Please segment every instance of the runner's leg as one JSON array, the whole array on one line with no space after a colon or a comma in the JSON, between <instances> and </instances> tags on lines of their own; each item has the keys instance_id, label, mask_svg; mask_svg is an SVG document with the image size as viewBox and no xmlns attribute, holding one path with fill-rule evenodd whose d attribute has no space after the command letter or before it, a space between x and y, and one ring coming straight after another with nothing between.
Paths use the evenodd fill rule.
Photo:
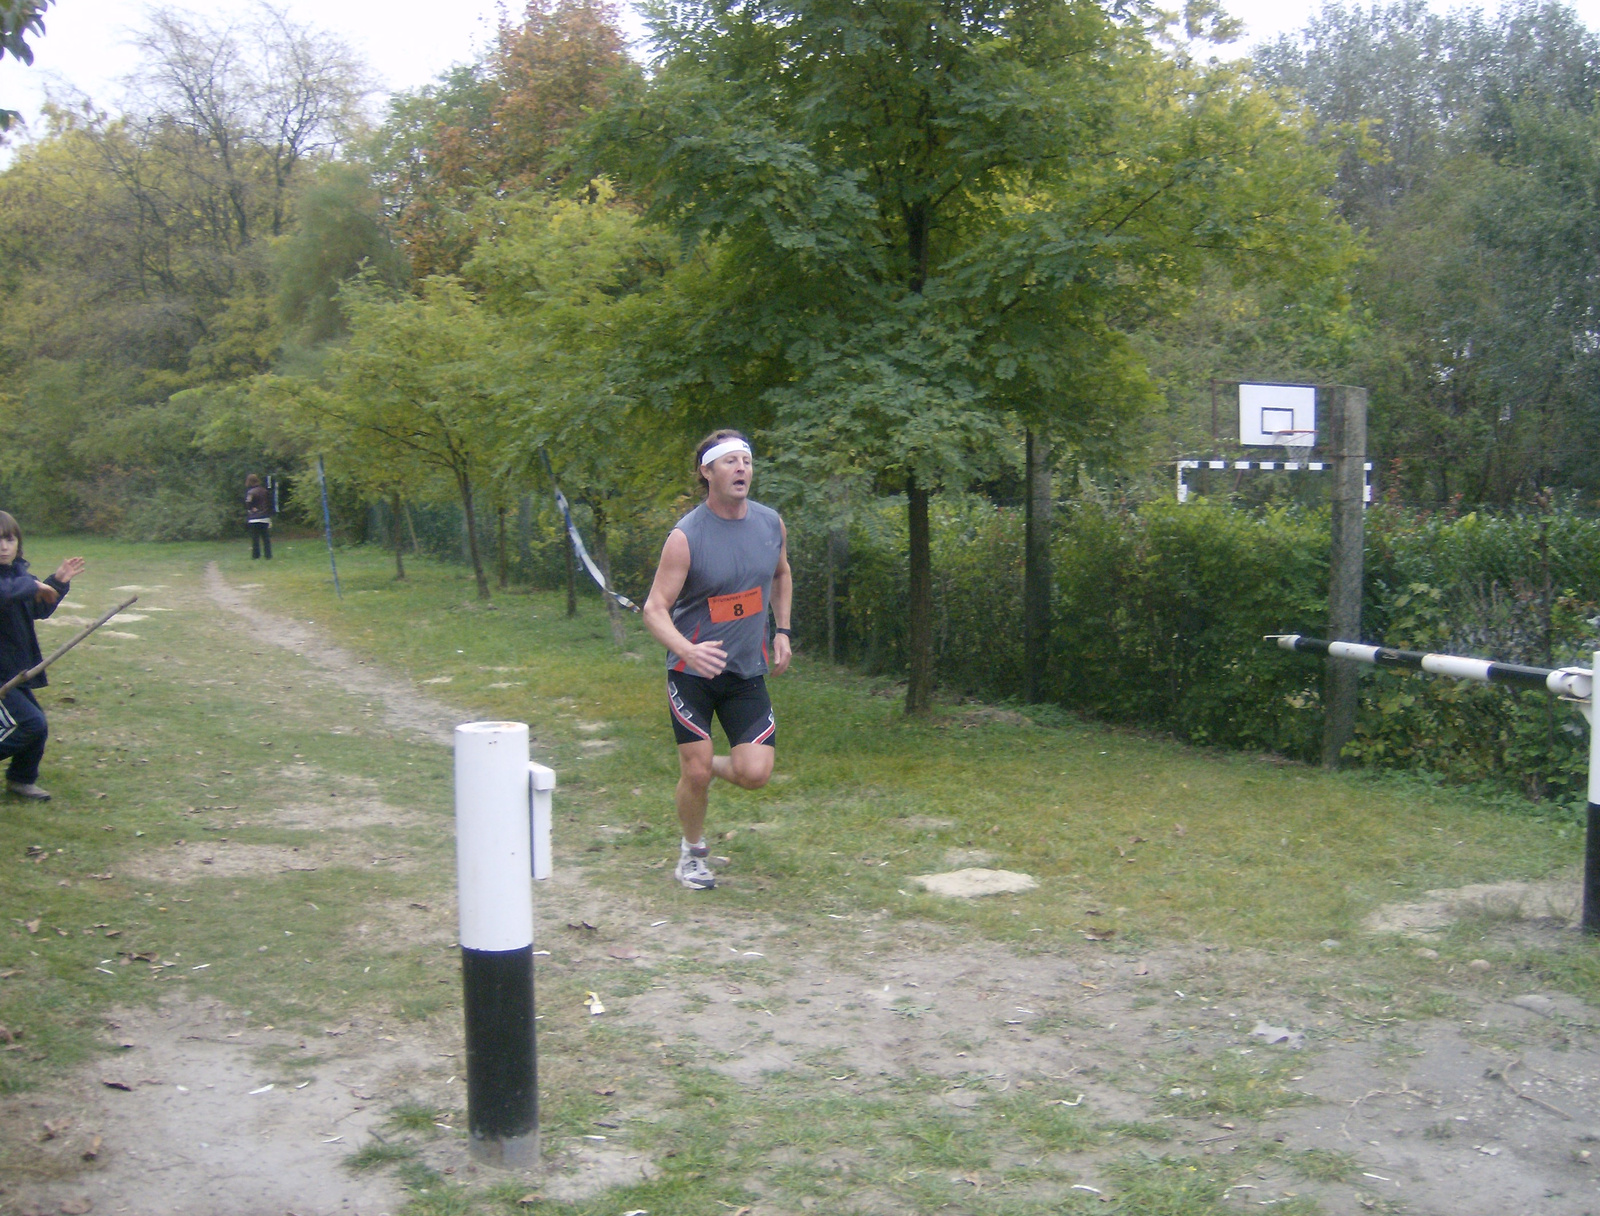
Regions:
<instances>
[{"instance_id":1,"label":"runner's leg","mask_svg":"<svg viewBox=\"0 0 1600 1216\"><path fill-rule=\"evenodd\" d=\"M729 755L713 757L712 764L714 775L743 789L761 789L771 777L775 758L775 716L764 678L757 677L742 682L719 701L716 708L717 716L729 738L731 746Z\"/></svg>"},{"instance_id":2,"label":"runner's leg","mask_svg":"<svg viewBox=\"0 0 1600 1216\"><path fill-rule=\"evenodd\" d=\"M713 770L716 776L742 788L751 790L762 788L770 780L775 760L775 748L765 744L745 743L735 745L728 756L715 756L712 762Z\"/></svg>"},{"instance_id":3,"label":"runner's leg","mask_svg":"<svg viewBox=\"0 0 1600 1216\"><path fill-rule=\"evenodd\" d=\"M680 775L675 792L675 802L684 840L697 845L702 842L708 800L707 791L713 775L713 743L708 739L679 745Z\"/></svg>"}]
</instances>

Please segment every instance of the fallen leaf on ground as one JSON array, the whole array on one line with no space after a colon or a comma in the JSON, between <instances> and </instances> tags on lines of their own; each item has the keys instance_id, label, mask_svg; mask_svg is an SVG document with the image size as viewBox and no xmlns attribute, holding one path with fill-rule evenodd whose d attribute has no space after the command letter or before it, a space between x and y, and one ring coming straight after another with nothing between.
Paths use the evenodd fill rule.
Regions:
<instances>
[{"instance_id":1,"label":"fallen leaf on ground","mask_svg":"<svg viewBox=\"0 0 1600 1216\"><path fill-rule=\"evenodd\" d=\"M56 1120L44 1120L41 1141L48 1141L58 1137L71 1127L72 1121L70 1117L63 1117Z\"/></svg>"},{"instance_id":2,"label":"fallen leaf on ground","mask_svg":"<svg viewBox=\"0 0 1600 1216\"><path fill-rule=\"evenodd\" d=\"M530 1206L535 1203L541 1202L543 1198L542 1194L538 1193L530 1193L523 1196L517 1200L519 1205Z\"/></svg>"},{"instance_id":3,"label":"fallen leaf on ground","mask_svg":"<svg viewBox=\"0 0 1600 1216\"><path fill-rule=\"evenodd\" d=\"M604 1013L605 1007L600 998L596 992L590 991L584 1000L583 1004L588 1007L592 1016L597 1016Z\"/></svg>"},{"instance_id":4,"label":"fallen leaf on ground","mask_svg":"<svg viewBox=\"0 0 1600 1216\"><path fill-rule=\"evenodd\" d=\"M120 1080L102 1079L102 1086L126 1092L132 1092L132 1086Z\"/></svg>"},{"instance_id":5,"label":"fallen leaf on ground","mask_svg":"<svg viewBox=\"0 0 1600 1216\"><path fill-rule=\"evenodd\" d=\"M62 1201L58 1210L65 1216L84 1216L92 1210L93 1206L92 1200L87 1196Z\"/></svg>"},{"instance_id":6,"label":"fallen leaf on ground","mask_svg":"<svg viewBox=\"0 0 1600 1216\"><path fill-rule=\"evenodd\" d=\"M24 926L29 934L37 934L42 923L40 919L35 919L24 922Z\"/></svg>"},{"instance_id":7,"label":"fallen leaf on ground","mask_svg":"<svg viewBox=\"0 0 1600 1216\"><path fill-rule=\"evenodd\" d=\"M637 949L626 946L614 946L608 949L608 954L612 957L621 960L627 960L639 958L640 953Z\"/></svg>"},{"instance_id":8,"label":"fallen leaf on ground","mask_svg":"<svg viewBox=\"0 0 1600 1216\"><path fill-rule=\"evenodd\" d=\"M103 1142L101 1135L96 1134L92 1138L88 1145L84 1148L81 1154L81 1158L86 1161L91 1161L96 1160Z\"/></svg>"}]
</instances>

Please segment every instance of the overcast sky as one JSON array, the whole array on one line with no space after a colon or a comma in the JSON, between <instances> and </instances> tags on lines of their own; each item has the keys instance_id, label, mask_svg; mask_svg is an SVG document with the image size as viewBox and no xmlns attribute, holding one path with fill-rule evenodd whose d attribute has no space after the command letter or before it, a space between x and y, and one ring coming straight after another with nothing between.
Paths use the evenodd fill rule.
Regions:
<instances>
[{"instance_id":1,"label":"overcast sky","mask_svg":"<svg viewBox=\"0 0 1600 1216\"><path fill-rule=\"evenodd\" d=\"M501 4L494 0L457 0L443 5L431 0L286 0L290 13L297 21L332 31L365 57L385 91L411 89L428 82L452 64L470 59L492 33ZM121 92L120 79L137 69L137 61L125 42L131 28L138 26L149 5L143 0L60 0L47 14L47 35L33 41L36 57L31 69L8 57L0 60L0 107L18 110L33 120L48 90L75 86L105 108L114 108ZM1233 0L1225 6L1248 25L1244 46L1301 27L1321 0ZM204 5L188 0L173 6L200 11L215 19L250 11L252 0L216 0ZM1600 0L1578 0L1574 6L1592 29L1600 20ZM636 36L643 28L638 18L630 14L628 25ZM1497 0L1482 7L1498 9Z\"/></svg>"}]
</instances>

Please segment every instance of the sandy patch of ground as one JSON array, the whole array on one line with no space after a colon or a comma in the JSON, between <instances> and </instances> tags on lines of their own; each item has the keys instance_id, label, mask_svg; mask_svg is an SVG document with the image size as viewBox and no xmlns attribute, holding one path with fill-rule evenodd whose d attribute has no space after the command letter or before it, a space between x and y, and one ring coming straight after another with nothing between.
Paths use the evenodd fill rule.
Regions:
<instances>
[{"instance_id":1,"label":"sandy patch of ground","mask_svg":"<svg viewBox=\"0 0 1600 1216\"><path fill-rule=\"evenodd\" d=\"M418 944L454 945L459 921L456 892L452 889L446 892L418 893L417 898L401 901L385 901L372 906L363 920L351 929L350 936L370 949L383 950L387 945L397 949L409 949Z\"/></svg>"},{"instance_id":2,"label":"sandy patch of ground","mask_svg":"<svg viewBox=\"0 0 1600 1216\"><path fill-rule=\"evenodd\" d=\"M400 851L381 851L368 842L352 839L335 839L298 846L245 844L219 839L176 843L129 858L119 869L122 876L154 882L186 882L209 877L257 876L343 867L408 872L416 866L411 853Z\"/></svg>"},{"instance_id":3,"label":"sandy patch of ground","mask_svg":"<svg viewBox=\"0 0 1600 1216\"><path fill-rule=\"evenodd\" d=\"M1421 901L1384 905L1364 919L1362 927L1372 932L1396 933L1420 939L1430 938L1465 916L1488 914L1514 921L1525 921L1551 927L1570 927L1577 924L1581 916L1582 891L1577 878L1567 880L1474 884L1452 889L1429 890Z\"/></svg>"},{"instance_id":4,"label":"sandy patch of ground","mask_svg":"<svg viewBox=\"0 0 1600 1216\"><path fill-rule=\"evenodd\" d=\"M286 803L272 811L271 820L275 826L303 829L338 829L353 830L373 826L408 826L421 821L424 817L418 812L389 803L380 798L356 796L327 801Z\"/></svg>"},{"instance_id":5,"label":"sandy patch of ground","mask_svg":"<svg viewBox=\"0 0 1600 1216\"><path fill-rule=\"evenodd\" d=\"M126 1216L324 1216L387 1216L405 1202L400 1187L387 1175L353 1175L341 1164L404 1092L398 1080L405 1072L427 1066L426 1044L382 1041L380 1027L353 1029L340 1037L337 1056L297 1065L295 1056L323 1056L324 1042L262 1028L220 1003L173 1000L158 1009L117 1012L108 1023L109 1042L129 1045L58 1088L4 1099L0 1116L13 1129L27 1128L38 1149L30 1173L71 1171L74 1176L14 1188L5 1198L14 1213L57 1213L76 1201L77 1210ZM61 1133L43 1141L46 1120ZM81 1155L92 1148L97 1155L85 1165Z\"/></svg>"},{"instance_id":6,"label":"sandy patch of ground","mask_svg":"<svg viewBox=\"0 0 1600 1216\"><path fill-rule=\"evenodd\" d=\"M934 894L951 898L968 898L1028 891L1037 888L1038 882L1032 876L1014 871L979 868L967 868L959 870L913 877L909 880Z\"/></svg>"}]
</instances>

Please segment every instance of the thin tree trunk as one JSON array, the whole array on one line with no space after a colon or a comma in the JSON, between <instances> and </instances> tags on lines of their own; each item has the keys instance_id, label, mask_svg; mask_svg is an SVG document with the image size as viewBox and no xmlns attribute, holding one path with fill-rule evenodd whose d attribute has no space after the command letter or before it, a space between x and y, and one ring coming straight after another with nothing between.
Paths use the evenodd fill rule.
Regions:
<instances>
[{"instance_id":1,"label":"thin tree trunk","mask_svg":"<svg viewBox=\"0 0 1600 1216\"><path fill-rule=\"evenodd\" d=\"M828 652L830 662L840 662L842 638L839 619L839 605L848 595L849 541L848 530L845 524L835 521L826 532L827 606ZM835 475L829 478L829 499L836 509L848 504L848 487L842 477Z\"/></svg>"},{"instance_id":2,"label":"thin tree trunk","mask_svg":"<svg viewBox=\"0 0 1600 1216\"><path fill-rule=\"evenodd\" d=\"M491 592L482 561L477 529L470 478L466 472L458 472L458 483L463 503L468 550L476 584L478 599L485 600L491 599Z\"/></svg>"},{"instance_id":3,"label":"thin tree trunk","mask_svg":"<svg viewBox=\"0 0 1600 1216\"><path fill-rule=\"evenodd\" d=\"M914 474L907 479L909 540L908 671L905 711L907 715L925 714L931 709L932 700L934 655L930 528L929 519L929 492L918 484Z\"/></svg>"},{"instance_id":4,"label":"thin tree trunk","mask_svg":"<svg viewBox=\"0 0 1600 1216\"><path fill-rule=\"evenodd\" d=\"M564 546L566 569L567 601L566 616L573 619L577 613L577 559L570 535L566 534L565 521L561 520L557 523L562 529L565 540Z\"/></svg>"},{"instance_id":5,"label":"thin tree trunk","mask_svg":"<svg viewBox=\"0 0 1600 1216\"><path fill-rule=\"evenodd\" d=\"M534 568L534 559L531 547L531 538L533 527L534 502L531 494L525 493L520 496L518 503L516 548L519 564L525 576Z\"/></svg>"},{"instance_id":6,"label":"thin tree trunk","mask_svg":"<svg viewBox=\"0 0 1600 1216\"><path fill-rule=\"evenodd\" d=\"M410 539L412 552L414 556L420 553L420 547L414 525L414 521L408 503L402 502L405 518Z\"/></svg>"},{"instance_id":7,"label":"thin tree trunk","mask_svg":"<svg viewBox=\"0 0 1600 1216\"><path fill-rule=\"evenodd\" d=\"M1027 481L1024 564L1024 650L1023 695L1026 703L1035 704L1047 698L1049 642L1051 623L1051 539L1053 503L1049 440L1030 429L1026 433L1026 467Z\"/></svg>"},{"instance_id":8,"label":"thin tree trunk","mask_svg":"<svg viewBox=\"0 0 1600 1216\"><path fill-rule=\"evenodd\" d=\"M836 622L835 567L831 533L827 541L826 561L827 583L826 587L827 603L827 640L829 663L838 663Z\"/></svg>"},{"instance_id":9,"label":"thin tree trunk","mask_svg":"<svg viewBox=\"0 0 1600 1216\"><path fill-rule=\"evenodd\" d=\"M608 587L612 584L605 511L601 505L591 502L594 521L595 552L594 556ZM626 638L620 607L612 596L603 592L613 640L619 648L626 648Z\"/></svg>"},{"instance_id":10,"label":"thin tree trunk","mask_svg":"<svg viewBox=\"0 0 1600 1216\"><path fill-rule=\"evenodd\" d=\"M508 559L506 521L507 511L505 505L497 505L498 541L498 588L503 591L508 588Z\"/></svg>"},{"instance_id":11,"label":"thin tree trunk","mask_svg":"<svg viewBox=\"0 0 1600 1216\"><path fill-rule=\"evenodd\" d=\"M391 495L391 537L394 549L396 565L396 579L403 582L406 578L403 562L401 524L401 504L399 494L396 492Z\"/></svg>"}]
</instances>

